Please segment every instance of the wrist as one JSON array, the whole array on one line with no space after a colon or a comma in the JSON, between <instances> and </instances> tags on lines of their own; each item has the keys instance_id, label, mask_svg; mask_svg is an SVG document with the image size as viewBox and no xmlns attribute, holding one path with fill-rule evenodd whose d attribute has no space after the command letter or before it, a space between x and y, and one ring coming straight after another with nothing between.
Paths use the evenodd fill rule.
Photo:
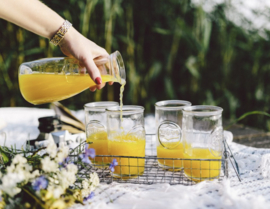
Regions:
<instances>
[{"instance_id":1,"label":"wrist","mask_svg":"<svg viewBox=\"0 0 270 209\"><path fill-rule=\"evenodd\" d=\"M59 45L60 46L64 45L68 43L71 43L72 39L73 41L78 39L78 36L79 32L73 27L71 27L60 42Z\"/></svg>"},{"instance_id":2,"label":"wrist","mask_svg":"<svg viewBox=\"0 0 270 209\"><path fill-rule=\"evenodd\" d=\"M56 46L59 45L59 44L63 39L65 36L67 32L68 34L69 29L72 28L72 24L69 21L65 20L61 26L53 36L50 40L50 42Z\"/></svg>"}]
</instances>

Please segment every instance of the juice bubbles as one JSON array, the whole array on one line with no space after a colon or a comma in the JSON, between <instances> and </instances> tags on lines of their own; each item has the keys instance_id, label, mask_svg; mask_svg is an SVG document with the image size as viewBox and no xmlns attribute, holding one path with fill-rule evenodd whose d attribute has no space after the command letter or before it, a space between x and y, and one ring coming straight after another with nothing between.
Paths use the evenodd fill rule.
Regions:
<instances>
[{"instance_id":1,"label":"juice bubbles","mask_svg":"<svg viewBox=\"0 0 270 209\"><path fill-rule=\"evenodd\" d=\"M195 181L208 180L210 180L219 177L221 168L221 162L222 156L218 156L219 154L218 152L212 151L214 153L212 154L209 149L201 148L191 148L186 150L184 154L185 159L193 159L191 160L183 160L184 168L184 173L190 178ZM201 159L199 160L194 160L196 159ZM210 159L214 161L212 161L208 160Z\"/></svg>"},{"instance_id":2,"label":"juice bubbles","mask_svg":"<svg viewBox=\"0 0 270 209\"><path fill-rule=\"evenodd\" d=\"M90 78L88 74L71 74L67 75L63 74L45 73L34 73L30 74L25 74L19 75L19 83L21 92L24 98L29 102L36 105L46 103L63 100L70 97L75 95L87 89L92 86L96 85L94 81ZM113 81L118 82L113 76L109 75L102 75L101 77L103 82Z\"/></svg>"},{"instance_id":3,"label":"juice bubbles","mask_svg":"<svg viewBox=\"0 0 270 209\"><path fill-rule=\"evenodd\" d=\"M169 146L168 143L170 142L164 142L163 144L167 147L175 147L171 149L166 148L161 145L158 145L157 148L157 157L160 158L184 158L183 151L183 144L181 143L175 142L171 142ZM179 170L183 168L182 161L183 160L177 160L167 159L169 160L163 159L158 159L159 166L163 167L164 168L168 168L172 170ZM173 144L176 143L175 145Z\"/></svg>"},{"instance_id":4,"label":"juice bubbles","mask_svg":"<svg viewBox=\"0 0 270 209\"><path fill-rule=\"evenodd\" d=\"M108 146L109 154L112 155L124 156L137 157L145 157L145 138L139 138L138 136L131 134L126 134L122 133L118 135L115 135L112 139L108 140ZM114 177L123 177L123 178L127 177L132 177L140 175L142 175L144 172L145 159L135 158L115 157L111 157L116 159L118 163L113 174Z\"/></svg>"},{"instance_id":5,"label":"juice bubbles","mask_svg":"<svg viewBox=\"0 0 270 209\"><path fill-rule=\"evenodd\" d=\"M89 144L89 148L91 148L95 149L96 155L109 155L108 150L108 145L107 132L105 131L101 132L99 132L91 134L87 139L87 142L91 142L93 143ZM109 157L95 157L94 161L96 165L97 164L109 164L111 160L110 161Z\"/></svg>"}]
</instances>

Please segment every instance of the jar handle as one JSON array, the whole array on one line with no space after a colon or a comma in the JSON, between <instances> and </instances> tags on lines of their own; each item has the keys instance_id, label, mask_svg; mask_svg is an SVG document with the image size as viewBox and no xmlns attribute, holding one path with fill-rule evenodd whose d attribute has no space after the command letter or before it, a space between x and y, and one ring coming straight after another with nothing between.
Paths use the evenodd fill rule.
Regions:
<instances>
[{"instance_id":1,"label":"jar handle","mask_svg":"<svg viewBox=\"0 0 270 209\"><path fill-rule=\"evenodd\" d=\"M172 149L178 146L182 140L182 130L179 125L171 121L166 121L168 120L164 121L159 125L157 132L157 135L159 143L165 148L170 149Z\"/></svg>"}]
</instances>

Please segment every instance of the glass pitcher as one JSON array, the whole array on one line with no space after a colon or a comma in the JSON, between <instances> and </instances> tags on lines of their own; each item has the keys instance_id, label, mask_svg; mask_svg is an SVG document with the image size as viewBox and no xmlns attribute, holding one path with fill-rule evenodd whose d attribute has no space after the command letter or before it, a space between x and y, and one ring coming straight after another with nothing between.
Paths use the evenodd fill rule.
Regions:
<instances>
[{"instance_id":1,"label":"glass pitcher","mask_svg":"<svg viewBox=\"0 0 270 209\"><path fill-rule=\"evenodd\" d=\"M108 142L108 146L109 154L113 156L122 156L120 157L111 157L117 160L118 164L114 169L114 172L112 173L113 177L124 178L128 178L144 174L145 158L145 140L144 117L144 108L140 106L124 105L121 112L120 106L107 108L106 110L107 114L107 124Z\"/></svg>"},{"instance_id":2,"label":"glass pitcher","mask_svg":"<svg viewBox=\"0 0 270 209\"><path fill-rule=\"evenodd\" d=\"M21 64L19 68L19 82L20 90L25 100L35 105L57 101L63 100L73 96L83 91L92 86L96 85L94 81L90 77L85 69L80 67L79 63L76 59L65 57L59 58L47 58ZM105 82L113 81L121 84L125 84L126 77L124 63L121 54L117 51L106 57L104 57L94 60L101 74L102 81Z\"/></svg>"}]
</instances>

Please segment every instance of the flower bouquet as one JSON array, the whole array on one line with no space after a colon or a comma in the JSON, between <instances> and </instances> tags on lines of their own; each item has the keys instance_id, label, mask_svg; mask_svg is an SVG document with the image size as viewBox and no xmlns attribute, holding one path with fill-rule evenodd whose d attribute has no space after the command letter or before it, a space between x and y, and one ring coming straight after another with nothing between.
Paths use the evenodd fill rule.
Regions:
<instances>
[{"instance_id":1,"label":"flower bouquet","mask_svg":"<svg viewBox=\"0 0 270 209\"><path fill-rule=\"evenodd\" d=\"M0 180L0 208L30 208L37 209L41 208L48 209L57 209L66 208L76 203L83 204L89 201L94 195L94 190L99 184L99 179L96 173L92 173L87 167L91 162L89 158L95 158L95 150L91 149L88 149L88 144L85 144L85 150L81 149L82 145L80 145L74 149L71 149L61 143L58 149L53 140L48 140L48 146L40 149L34 152L23 149L19 150L13 147L9 148L4 146L0 148L1 155ZM76 163L71 161L69 157L71 153L76 153ZM86 169L87 172L80 172L84 175L82 176L79 171Z\"/></svg>"}]
</instances>

